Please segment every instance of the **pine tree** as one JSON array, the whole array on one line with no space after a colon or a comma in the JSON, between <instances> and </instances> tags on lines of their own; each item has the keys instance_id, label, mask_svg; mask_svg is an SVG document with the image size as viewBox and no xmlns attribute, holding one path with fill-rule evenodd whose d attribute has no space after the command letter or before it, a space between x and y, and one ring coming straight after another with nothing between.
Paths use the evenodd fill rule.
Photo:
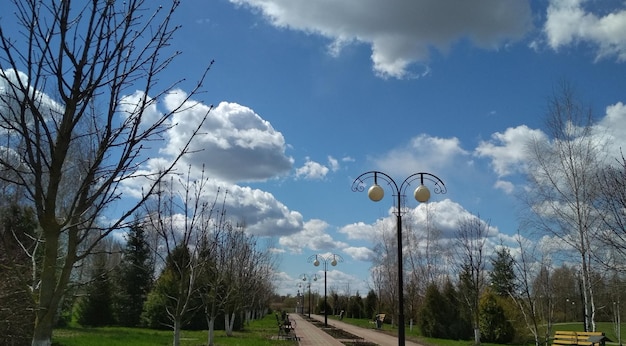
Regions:
<instances>
[{"instance_id":1,"label":"pine tree","mask_svg":"<svg viewBox=\"0 0 626 346\"><path fill-rule=\"evenodd\" d=\"M150 254L150 248L147 242L144 228L136 222L129 230L127 237L127 243L125 248L117 277L117 292L115 300L115 314L118 324L123 326L134 327L139 325L144 303L152 286L153 265Z\"/></svg>"},{"instance_id":2,"label":"pine tree","mask_svg":"<svg viewBox=\"0 0 626 346\"><path fill-rule=\"evenodd\" d=\"M96 256L92 274L92 279L87 286L85 294L78 302L78 307L77 311L78 319L78 323L84 326L91 326L96 327L110 325L114 323L112 307L112 287L106 262L106 255L100 254Z\"/></svg>"},{"instance_id":3,"label":"pine tree","mask_svg":"<svg viewBox=\"0 0 626 346\"><path fill-rule=\"evenodd\" d=\"M514 265L514 260L510 253L509 248L501 247L496 252L496 257L492 259L492 264L493 268L490 273L491 285L492 290L498 295L502 297L507 296L516 292Z\"/></svg>"}]
</instances>

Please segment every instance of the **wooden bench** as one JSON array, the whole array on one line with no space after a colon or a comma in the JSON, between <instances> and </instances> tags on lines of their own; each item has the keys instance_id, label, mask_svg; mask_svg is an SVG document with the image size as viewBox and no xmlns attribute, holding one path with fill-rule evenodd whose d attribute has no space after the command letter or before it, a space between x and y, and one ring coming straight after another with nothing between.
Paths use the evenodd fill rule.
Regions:
<instances>
[{"instance_id":1,"label":"wooden bench","mask_svg":"<svg viewBox=\"0 0 626 346\"><path fill-rule=\"evenodd\" d=\"M604 334L603 332L587 332L565 331L556 331L554 338L551 345L572 346L593 346L597 345L604 346L606 341L610 341Z\"/></svg>"}]
</instances>

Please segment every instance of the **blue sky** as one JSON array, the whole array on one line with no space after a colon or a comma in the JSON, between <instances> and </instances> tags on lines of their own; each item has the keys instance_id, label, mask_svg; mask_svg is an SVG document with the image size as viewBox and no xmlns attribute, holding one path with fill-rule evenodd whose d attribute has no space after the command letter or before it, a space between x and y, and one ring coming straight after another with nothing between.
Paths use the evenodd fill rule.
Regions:
<instances>
[{"instance_id":1,"label":"blue sky","mask_svg":"<svg viewBox=\"0 0 626 346\"><path fill-rule=\"evenodd\" d=\"M172 47L183 52L160 79L186 78L181 90L190 89L195 78L211 60L216 60L203 88L207 91L193 99L215 107L194 146L203 150L187 158L183 164L205 165L215 185L229 190L228 214L246 222L249 232L269 240L279 260L276 286L282 294L296 294L299 275L319 270L306 261L310 255L336 253L345 260L328 272L328 287L367 293L373 246L382 223L393 229L391 190L378 204L368 200L366 194L351 192L352 180L365 171L381 169L399 182L412 173L424 171L437 175L446 183L448 194L432 196L428 208L443 237L452 237L460 218L477 213L493 227L489 243L515 246L511 237L520 227L519 212L523 207L518 196L525 186L524 143L532 136L542 136L548 101L563 80L571 84L583 101L591 106L598 120L598 129L612 137L612 152L623 146L626 127L626 64L626 5L621 1L551 0L547 1L487 0L478 2L390 0L299 1L287 0L184 0L174 19L183 24ZM181 126L164 141L163 154L182 136L185 126ZM199 111L176 115L181 124L192 124ZM413 202L410 213L419 221L426 209Z\"/></svg>"},{"instance_id":2,"label":"blue sky","mask_svg":"<svg viewBox=\"0 0 626 346\"><path fill-rule=\"evenodd\" d=\"M614 0L484 0L480 1L424 0L185 0L173 19L182 26L172 41L171 49L183 52L158 79L164 87L184 78L176 90L160 100L146 117L172 110L193 87L211 61L215 62L202 88L203 93L192 96L196 106L175 114L172 121L178 125L166 132L162 142L150 142L154 149L144 169L156 170L175 153L210 106L215 105L192 147L195 151L180 162L179 171L198 173L203 164L211 182L206 198L213 201L216 190L227 190L226 211L236 222L245 221L247 231L269 244L278 261L275 284L280 294L296 295L300 274L323 274L306 259L315 254L338 254L345 260L328 272L328 286L343 292L366 294L369 289L371 260L382 233L396 231L391 190L378 204L370 201L365 194L351 191L353 179L367 171L380 169L399 183L414 172L430 172L445 181L447 194L433 195L427 206L410 200L405 223L420 233L426 221L441 232L442 241L453 239L460 220L476 214L491 226L487 243L490 249L500 244L516 247L513 237L520 227L519 213L525 209L518 196L525 190L526 158L525 143L532 137L543 138L548 100L563 81L571 84L582 101L591 107L597 120L594 133L609 144L607 154L615 156L626 143L626 2ZM126 198L140 195L139 184L126 185ZM12 31L16 26L4 25L12 17L4 17L3 30ZM555 244L548 236L534 240L540 243ZM321 281L312 290L324 291ZM132 94L124 101L131 101L139 94Z\"/></svg>"}]
</instances>

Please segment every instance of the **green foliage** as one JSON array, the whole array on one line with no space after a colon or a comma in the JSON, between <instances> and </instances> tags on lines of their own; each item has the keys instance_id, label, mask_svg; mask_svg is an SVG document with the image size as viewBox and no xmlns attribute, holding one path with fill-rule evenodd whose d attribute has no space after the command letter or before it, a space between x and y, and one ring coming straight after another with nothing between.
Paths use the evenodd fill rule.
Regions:
<instances>
[{"instance_id":1,"label":"green foliage","mask_svg":"<svg viewBox=\"0 0 626 346\"><path fill-rule=\"evenodd\" d=\"M514 260L510 253L509 249L501 246L496 252L496 257L491 261L493 268L490 273L491 287L498 296L507 296L511 293L516 292L514 265Z\"/></svg>"},{"instance_id":2,"label":"green foliage","mask_svg":"<svg viewBox=\"0 0 626 346\"><path fill-rule=\"evenodd\" d=\"M365 299L364 306L364 310L365 316L372 319L377 312L377 306L378 298L374 290L370 290L367 295Z\"/></svg>"},{"instance_id":3,"label":"green foliage","mask_svg":"<svg viewBox=\"0 0 626 346\"><path fill-rule=\"evenodd\" d=\"M420 313L420 318L419 323L422 335L428 337L456 339L465 338L471 333L471 328L469 323L463 317L459 308L459 303L455 289L451 282L447 281L442 294L437 285L433 283L428 286L426 292Z\"/></svg>"},{"instance_id":4,"label":"green foliage","mask_svg":"<svg viewBox=\"0 0 626 346\"><path fill-rule=\"evenodd\" d=\"M348 301L348 308L346 312L347 316L358 318L360 318L364 316L364 303L358 291L357 291L355 295L350 297Z\"/></svg>"},{"instance_id":5,"label":"green foliage","mask_svg":"<svg viewBox=\"0 0 626 346\"><path fill-rule=\"evenodd\" d=\"M507 343L514 339L514 328L507 318L503 308L499 303L498 299L495 293L488 289L482 297L481 296L480 307L481 313L479 323L481 334L481 340L486 342L503 343Z\"/></svg>"},{"instance_id":6,"label":"green foliage","mask_svg":"<svg viewBox=\"0 0 626 346\"><path fill-rule=\"evenodd\" d=\"M92 280L87 286L85 295L78 300L77 317L78 323L84 326L92 326L96 327L110 325L114 323L112 307L112 299L111 284L106 266L106 259L104 255L97 255L92 274Z\"/></svg>"},{"instance_id":7,"label":"green foliage","mask_svg":"<svg viewBox=\"0 0 626 346\"><path fill-rule=\"evenodd\" d=\"M129 230L127 238L127 242L120 265L115 278L117 290L114 299L114 313L118 324L122 326L134 327L140 324L143 307L152 286L152 279L153 265L150 254L150 249L145 237L145 230L138 224L134 224Z\"/></svg>"},{"instance_id":8,"label":"green foliage","mask_svg":"<svg viewBox=\"0 0 626 346\"><path fill-rule=\"evenodd\" d=\"M174 294L176 283L176 279L174 273L166 268L157 280L153 289L148 295L143 307L143 311L141 317L141 325L148 328L157 329L163 329L171 323L167 315L168 301L168 296Z\"/></svg>"}]
</instances>

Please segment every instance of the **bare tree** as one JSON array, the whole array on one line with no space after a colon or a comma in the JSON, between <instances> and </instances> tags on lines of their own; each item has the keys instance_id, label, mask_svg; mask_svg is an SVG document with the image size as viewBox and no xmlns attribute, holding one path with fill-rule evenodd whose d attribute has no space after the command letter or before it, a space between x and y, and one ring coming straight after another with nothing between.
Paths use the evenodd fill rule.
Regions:
<instances>
[{"instance_id":1,"label":"bare tree","mask_svg":"<svg viewBox=\"0 0 626 346\"><path fill-rule=\"evenodd\" d=\"M577 102L569 85L564 85L560 94L556 94L549 102L547 126L551 140L535 138L529 144L528 178L530 182L530 188L527 193L528 202L532 210L536 227L543 232L556 236L576 251L580 263L583 292L583 302L585 313L585 330L595 330L595 309L592 281L593 259L599 249L597 239L600 224L598 215L593 206L598 198L597 168L601 160L601 146L592 129L593 120L590 109Z\"/></svg>"},{"instance_id":2,"label":"bare tree","mask_svg":"<svg viewBox=\"0 0 626 346\"><path fill-rule=\"evenodd\" d=\"M398 302L398 295L397 274L397 240L395 234L384 226L384 222L380 222L381 228L378 234L379 239L373 250L376 254L373 260L372 272L375 288L378 294L379 310L377 313L385 312L380 309L391 309L386 312L392 316L392 323L397 323L398 319L398 307L396 302Z\"/></svg>"},{"instance_id":3,"label":"bare tree","mask_svg":"<svg viewBox=\"0 0 626 346\"><path fill-rule=\"evenodd\" d=\"M459 227L457 233L457 258L460 276L461 294L472 315L472 321L474 329L474 341L476 345L480 344L480 332L479 323L480 319L479 308L480 297L486 286L486 276L485 267L487 259L485 255L485 244L488 236L489 224L480 219L480 215L474 216L472 215L460 220Z\"/></svg>"},{"instance_id":4,"label":"bare tree","mask_svg":"<svg viewBox=\"0 0 626 346\"><path fill-rule=\"evenodd\" d=\"M210 230L210 226L216 203L206 201L208 179L204 178L204 173L197 179L192 178L192 170L190 166L188 173L175 183L173 176L169 182L161 181L159 190L149 202L145 204L146 212L145 227L159 235L162 252L162 257L170 262L168 268L174 271L173 293L168 291L166 307L167 313L173 333L173 346L180 346L180 334L183 326L192 312L202 307L195 299L200 291L197 281L205 262L201 260L200 253L203 249L203 241Z\"/></svg>"},{"instance_id":5,"label":"bare tree","mask_svg":"<svg viewBox=\"0 0 626 346\"><path fill-rule=\"evenodd\" d=\"M37 306L32 346L50 345L55 316L75 263L87 256L97 243L112 231L126 226L126 221L152 192L157 183L169 172L188 146L184 144L178 155L158 173L148 176L140 170L147 141L159 138L171 125L168 120L186 104L155 116L155 102L178 84L158 90L158 76L179 53L168 50L177 27L170 22L179 1L169 2L169 7L154 6L152 2L143 0L74 2L70 1L12 0L13 10L7 8L0 28L0 109L0 123L4 155L0 155L1 180L24 189L26 197L34 207L40 227L43 251L35 293ZM115 221L108 225L101 225L96 222L107 208L121 197L121 183L142 176L148 181L142 198L113 217ZM21 28L20 37L14 38L4 29L9 26ZM198 89L209 68L199 78ZM192 90L185 101L196 93Z\"/></svg>"},{"instance_id":6,"label":"bare tree","mask_svg":"<svg viewBox=\"0 0 626 346\"><path fill-rule=\"evenodd\" d=\"M597 206L606 230L601 233L601 238L605 244L611 248L611 255L605 264L613 270L622 272L626 270L626 263L622 263L626 253L626 215L623 210L626 210L626 158L622 155L620 159L602 169L598 176L600 183L600 188L601 194Z\"/></svg>"}]
</instances>

